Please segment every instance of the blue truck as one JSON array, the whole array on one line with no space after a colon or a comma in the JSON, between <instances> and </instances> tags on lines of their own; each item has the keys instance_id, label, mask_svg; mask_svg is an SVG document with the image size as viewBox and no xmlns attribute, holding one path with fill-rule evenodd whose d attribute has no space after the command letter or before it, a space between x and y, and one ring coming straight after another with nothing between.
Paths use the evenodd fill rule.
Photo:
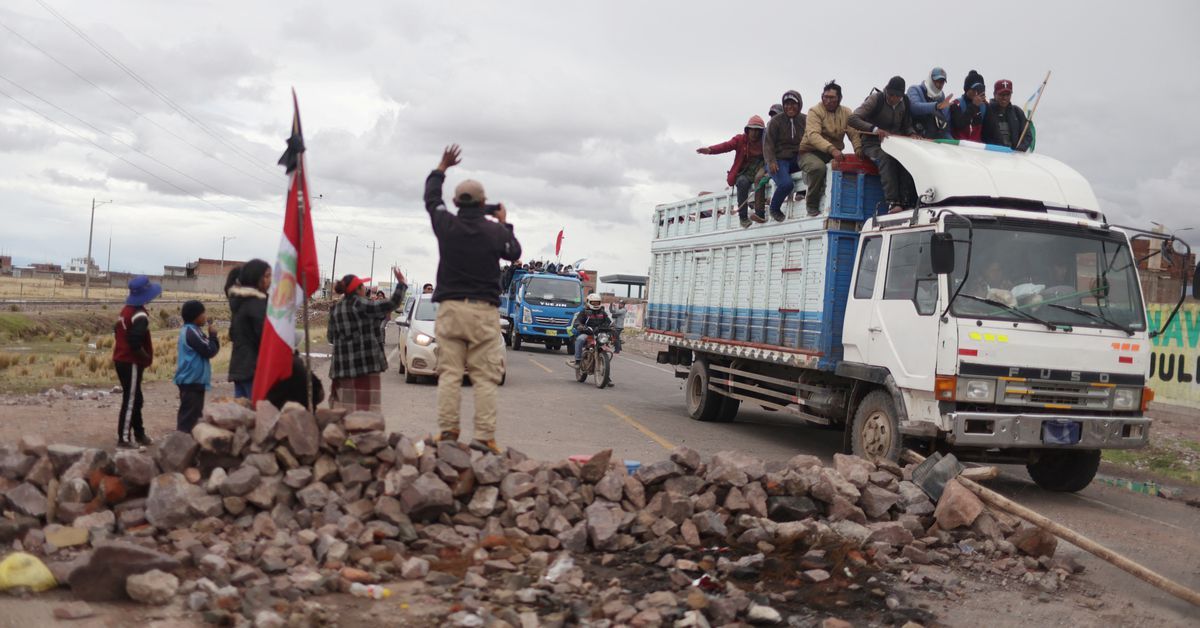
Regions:
<instances>
[{"instance_id":1,"label":"blue truck","mask_svg":"<svg viewBox=\"0 0 1200 628\"><path fill-rule=\"evenodd\" d=\"M578 277L574 276L516 270L501 296L500 314L509 324L504 342L515 350L520 350L525 343L543 344L551 352L563 346L568 353L572 352L570 323L583 306L583 286Z\"/></svg>"}]
</instances>

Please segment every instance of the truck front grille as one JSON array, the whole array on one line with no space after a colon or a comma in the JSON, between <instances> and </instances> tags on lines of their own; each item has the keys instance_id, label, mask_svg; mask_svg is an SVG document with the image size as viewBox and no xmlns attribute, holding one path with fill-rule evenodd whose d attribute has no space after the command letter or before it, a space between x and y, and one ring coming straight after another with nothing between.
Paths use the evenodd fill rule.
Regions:
<instances>
[{"instance_id":1,"label":"truck front grille","mask_svg":"<svg viewBox=\"0 0 1200 628\"><path fill-rule=\"evenodd\" d=\"M543 325L560 326L565 326L570 323L570 319L566 318L549 317L541 316L534 316L533 319L535 323Z\"/></svg>"},{"instance_id":2,"label":"truck front grille","mask_svg":"<svg viewBox=\"0 0 1200 628\"><path fill-rule=\"evenodd\" d=\"M1097 386L1086 383L1078 383L1054 381L1014 379L1002 378L999 403L1006 405L1037 406L1053 406L1068 409L1106 409L1111 406L1111 386Z\"/></svg>"}]
</instances>

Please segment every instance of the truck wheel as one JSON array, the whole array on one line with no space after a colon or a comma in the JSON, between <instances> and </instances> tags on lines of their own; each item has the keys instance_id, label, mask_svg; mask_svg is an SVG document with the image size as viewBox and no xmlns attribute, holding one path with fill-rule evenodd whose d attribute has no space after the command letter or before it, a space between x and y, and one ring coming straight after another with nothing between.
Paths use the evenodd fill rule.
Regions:
<instances>
[{"instance_id":1,"label":"truck wheel","mask_svg":"<svg viewBox=\"0 0 1200 628\"><path fill-rule=\"evenodd\" d=\"M513 336L511 331L508 333L501 334L504 341L505 346L512 346L512 340Z\"/></svg>"},{"instance_id":2,"label":"truck wheel","mask_svg":"<svg viewBox=\"0 0 1200 628\"><path fill-rule=\"evenodd\" d=\"M694 360L690 368L685 390L688 413L693 419L706 422L719 422L724 396L709 390L709 372L706 360Z\"/></svg>"},{"instance_id":3,"label":"truck wheel","mask_svg":"<svg viewBox=\"0 0 1200 628\"><path fill-rule=\"evenodd\" d=\"M1065 492L1076 492L1088 486L1098 471L1101 455L1100 450L1053 450L1043 452L1037 461L1026 465L1028 473L1038 486L1048 491Z\"/></svg>"},{"instance_id":4,"label":"truck wheel","mask_svg":"<svg viewBox=\"0 0 1200 628\"><path fill-rule=\"evenodd\" d=\"M406 370L405 373L405 380L404 380L406 384L414 384L418 382L418 377L409 370Z\"/></svg>"},{"instance_id":5,"label":"truck wheel","mask_svg":"<svg viewBox=\"0 0 1200 628\"><path fill-rule=\"evenodd\" d=\"M730 422L734 421L739 410L741 401L727 396L723 396L720 410L717 421L724 422Z\"/></svg>"},{"instance_id":6,"label":"truck wheel","mask_svg":"<svg viewBox=\"0 0 1200 628\"><path fill-rule=\"evenodd\" d=\"M511 347L516 351L520 351L522 346L522 341L519 333L514 332L512 336L512 340Z\"/></svg>"},{"instance_id":7,"label":"truck wheel","mask_svg":"<svg viewBox=\"0 0 1200 628\"><path fill-rule=\"evenodd\" d=\"M898 428L897 414L892 397L886 390L876 390L871 392L860 402L850 426L851 454L868 459L879 459L886 458L893 461L898 461L901 452L902 438Z\"/></svg>"}]
</instances>

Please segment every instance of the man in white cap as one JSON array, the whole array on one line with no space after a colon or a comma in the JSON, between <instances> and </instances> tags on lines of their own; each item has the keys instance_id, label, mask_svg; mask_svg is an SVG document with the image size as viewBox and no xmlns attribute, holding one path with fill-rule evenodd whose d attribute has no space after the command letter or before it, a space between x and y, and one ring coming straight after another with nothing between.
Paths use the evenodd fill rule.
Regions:
<instances>
[{"instance_id":1,"label":"man in white cap","mask_svg":"<svg viewBox=\"0 0 1200 628\"><path fill-rule=\"evenodd\" d=\"M453 203L459 208L457 215L448 211L442 197L442 187L447 169L460 163L461 152L457 144L445 148L440 164L427 178L424 199L438 243L440 257L432 301L439 303L435 325L438 361L438 406L439 440L457 441L460 433L459 423L460 395L463 376L468 370L475 390L474 438L469 445L473 448L499 454L501 450L495 440L496 390L502 375L501 360L503 349L497 309L500 302L500 260L517 261L522 249L507 221L504 205L488 205L482 183L466 179L455 188Z\"/></svg>"}]
</instances>

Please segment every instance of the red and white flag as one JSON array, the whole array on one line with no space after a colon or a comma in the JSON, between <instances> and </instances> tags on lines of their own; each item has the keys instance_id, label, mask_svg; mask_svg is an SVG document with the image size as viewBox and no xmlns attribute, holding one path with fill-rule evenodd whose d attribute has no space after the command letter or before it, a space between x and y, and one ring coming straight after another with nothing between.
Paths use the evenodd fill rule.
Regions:
<instances>
[{"instance_id":1,"label":"red and white flag","mask_svg":"<svg viewBox=\"0 0 1200 628\"><path fill-rule=\"evenodd\" d=\"M284 166L289 177L289 185L282 236L273 272L264 328L260 344L252 394L253 404L263 399L274 384L292 376L293 352L296 342L296 323L298 307L319 288L319 269L310 211L311 207L304 164L304 145L297 99L293 89L294 116L291 135L287 141L287 149L278 162Z\"/></svg>"}]
</instances>

